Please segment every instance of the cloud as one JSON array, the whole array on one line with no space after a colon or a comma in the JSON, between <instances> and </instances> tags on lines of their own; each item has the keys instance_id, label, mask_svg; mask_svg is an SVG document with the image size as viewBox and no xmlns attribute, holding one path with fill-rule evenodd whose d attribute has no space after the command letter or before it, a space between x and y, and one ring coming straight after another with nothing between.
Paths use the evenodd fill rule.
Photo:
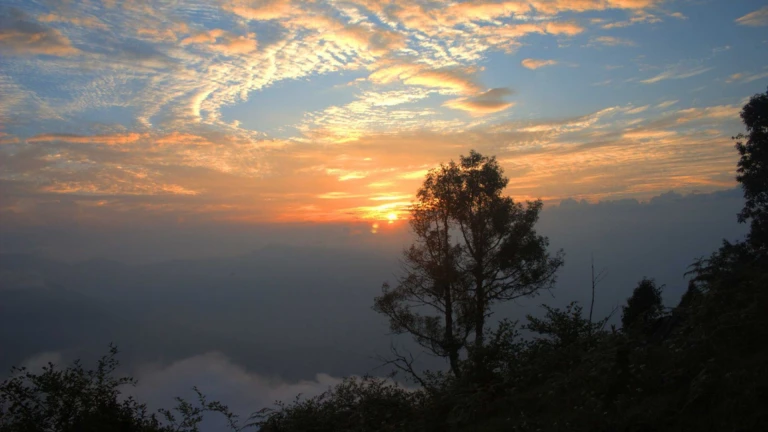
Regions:
<instances>
[{"instance_id":1,"label":"cloud","mask_svg":"<svg viewBox=\"0 0 768 432\"><path fill-rule=\"evenodd\" d=\"M290 382L279 378L259 375L234 362L220 352L210 352L174 361L169 364L146 364L137 366L134 376L139 382L136 387L126 389L126 394L136 397L140 401L148 403L152 408L170 407L175 405L174 398L178 396L187 397L195 397L191 390L194 385L210 400L217 400L227 405L236 413L244 417L262 408L273 407L276 401L290 402L300 394L302 398L310 398L318 395L341 383L342 379L319 372L313 379ZM224 420L213 417L208 419L208 425Z\"/></svg>"},{"instance_id":2,"label":"cloud","mask_svg":"<svg viewBox=\"0 0 768 432\"><path fill-rule=\"evenodd\" d=\"M530 4L539 11L543 13L552 15L569 11L577 12L596 11L611 9L627 9L629 10L650 8L660 3L660 0L618 0L596 1L547 0L531 0Z\"/></svg>"},{"instance_id":3,"label":"cloud","mask_svg":"<svg viewBox=\"0 0 768 432\"><path fill-rule=\"evenodd\" d=\"M669 101L664 101L656 105L656 108L662 109L667 108L679 102L678 100L667 100Z\"/></svg>"},{"instance_id":4,"label":"cloud","mask_svg":"<svg viewBox=\"0 0 768 432\"><path fill-rule=\"evenodd\" d=\"M645 10L640 9L638 10L634 10L629 20L623 21L619 21L603 24L602 28L606 29L627 27L635 24L642 23L649 23L649 24L661 22L661 18ZM680 16L676 16L673 14L669 16L673 16L680 18Z\"/></svg>"},{"instance_id":5,"label":"cloud","mask_svg":"<svg viewBox=\"0 0 768 432\"><path fill-rule=\"evenodd\" d=\"M450 100L445 103L445 106L455 109L467 111L479 115L493 113L505 110L514 105L514 102L505 101L504 98L513 94L512 90L505 88L494 88L474 96Z\"/></svg>"},{"instance_id":6,"label":"cloud","mask_svg":"<svg viewBox=\"0 0 768 432\"><path fill-rule=\"evenodd\" d=\"M483 42L496 47L502 48L510 52L517 48L520 44L519 39L531 34L544 34L572 36L582 33L586 28L573 21L547 21L538 23L534 22L514 23L503 24L496 27L489 26L480 28L476 30L483 38Z\"/></svg>"},{"instance_id":7,"label":"cloud","mask_svg":"<svg viewBox=\"0 0 768 432\"><path fill-rule=\"evenodd\" d=\"M305 141L287 143L282 151L265 151L257 141L195 129L176 133L127 132L107 135L40 135L25 144L35 153L11 155L0 161L0 179L25 179L4 192L8 203L21 196L34 201L53 194L82 200L98 197L106 202L98 210L118 213L109 219L140 218L182 212L186 218L275 221L373 219L407 208L409 199L378 200L385 196L401 197L416 190L426 170L471 148L497 155L510 176L510 192L519 197L555 199L570 195L598 197L622 196L643 197L673 185L682 190L707 190L734 185L729 136L738 124L739 105L706 106L659 112L644 109L642 117L630 118L628 112L643 107L610 107L573 118L482 122L469 129L463 120L441 120L437 114L408 109L406 104L424 99L432 89L407 88L385 92L366 91L351 103L322 110L307 118ZM446 107L480 115L508 108L510 91L502 87L448 101ZM81 211L91 220L110 214L88 207ZM152 197L173 197L177 200L160 205ZM369 184L387 185L387 190L372 191ZM369 205L379 201L387 206ZM131 133L142 135L136 141ZM253 181L260 177L271 181Z\"/></svg>"},{"instance_id":8,"label":"cloud","mask_svg":"<svg viewBox=\"0 0 768 432\"><path fill-rule=\"evenodd\" d=\"M244 18L250 20L265 21L281 19L292 15L296 10L292 5L292 0L258 0L254 2L235 0L224 4L223 8Z\"/></svg>"},{"instance_id":9,"label":"cloud","mask_svg":"<svg viewBox=\"0 0 768 432\"><path fill-rule=\"evenodd\" d=\"M35 55L68 56L79 54L79 50L72 46L71 41L57 29L50 28L33 21L24 13L16 9L1 8L0 13L0 50L15 55Z\"/></svg>"},{"instance_id":10,"label":"cloud","mask_svg":"<svg viewBox=\"0 0 768 432\"><path fill-rule=\"evenodd\" d=\"M712 69L711 67L697 66L690 66L684 64L680 64L670 67L666 70L650 78L639 81L645 84L653 84L664 80L675 79L683 79L696 76L705 73Z\"/></svg>"},{"instance_id":11,"label":"cloud","mask_svg":"<svg viewBox=\"0 0 768 432\"><path fill-rule=\"evenodd\" d=\"M612 36L599 36L591 39L592 44L598 44L606 46L636 46L637 44L630 40Z\"/></svg>"},{"instance_id":12,"label":"cloud","mask_svg":"<svg viewBox=\"0 0 768 432\"><path fill-rule=\"evenodd\" d=\"M161 146L191 145L200 146L210 146L215 145L210 139L206 137L188 133L183 133L175 131L169 134L158 136L151 141L156 145Z\"/></svg>"},{"instance_id":13,"label":"cloud","mask_svg":"<svg viewBox=\"0 0 768 432\"><path fill-rule=\"evenodd\" d=\"M60 352L52 351L50 352L43 352L29 358L22 362L22 367L25 367L33 373L40 373L44 367L48 366L49 363L60 366L62 362L62 356Z\"/></svg>"},{"instance_id":14,"label":"cloud","mask_svg":"<svg viewBox=\"0 0 768 432\"><path fill-rule=\"evenodd\" d=\"M98 2L73 2L70 7L51 10L30 7L23 20L59 38L59 49L81 50L82 55L34 58L9 57L0 79L0 123L7 127L0 166L0 180L8 181L15 199L62 199L67 193L81 201L95 196L121 215L156 214L183 210L198 217L246 220L340 220L377 216L384 208L372 209L370 184L390 184L382 196L400 197L416 189L419 179L398 178L399 173L421 171L473 147L507 157L509 169L530 174L513 179L516 193L557 197L574 190L583 193L589 186L606 195L623 193L629 185L617 176L608 187L592 180L598 170L616 165L628 170L646 150L654 155L651 164L681 163L670 149L701 137L703 161L682 184L725 181L713 173L728 166L715 150L729 118L716 116L708 126L684 113L647 111L629 118L639 107L620 100L594 112L563 119L541 118L536 110L527 121L505 122L506 114L481 116L510 109L514 101L495 70L498 50L513 52L525 43L568 44L568 39L594 30L618 14L639 22L668 17L656 1L636 0L565 1L561 0L455 2L437 7L438 2L372 1L224 1L209 9L184 8L176 11L163 3L131 2L109 11ZM661 174L635 175L636 195L651 193L663 185ZM660 136L649 151L624 136ZM592 44L620 45L632 42L610 36L593 39ZM318 197L333 191L357 198L321 201ZM690 64L671 75L647 79L673 79L698 67ZM542 53L543 59L518 58L529 65L553 64ZM174 200L163 207L153 196L173 193ZM569 172L558 156L570 164L584 164L584 171ZM606 76L588 80L622 83L622 78ZM4 14L5 30L20 26ZM539 98L536 88L522 98ZM336 82L355 82L354 86L336 86Z\"/></svg>"},{"instance_id":15,"label":"cloud","mask_svg":"<svg viewBox=\"0 0 768 432\"><path fill-rule=\"evenodd\" d=\"M634 107L636 108L628 109L626 112L626 114L638 114L643 112L647 110L650 106L651 105L643 105L645 106Z\"/></svg>"},{"instance_id":16,"label":"cloud","mask_svg":"<svg viewBox=\"0 0 768 432\"><path fill-rule=\"evenodd\" d=\"M180 359L166 364L149 362L132 365L131 376L138 381L137 386L127 386L121 389L123 398L130 396L148 405L151 411L163 408L169 409L177 405L176 397L181 397L191 401L197 400L192 388L196 387L210 400L220 401L229 407L231 411L246 419L250 414L263 408L273 408L276 402L289 403L299 396L303 399L315 397L342 383L343 379L319 372L311 379L289 381L276 376L267 376L256 373L233 361L223 353L213 351ZM38 354L25 360L22 364L34 373L39 373L50 361L61 368L65 366L62 353L53 351ZM224 418L212 415L204 417L201 430L215 430L226 425Z\"/></svg>"},{"instance_id":17,"label":"cloud","mask_svg":"<svg viewBox=\"0 0 768 432\"><path fill-rule=\"evenodd\" d=\"M740 111L740 107L736 105L719 105L717 106L713 106L697 108L690 108L678 110L676 114L676 119L677 123L684 123L697 120L708 119L737 119Z\"/></svg>"},{"instance_id":18,"label":"cloud","mask_svg":"<svg viewBox=\"0 0 768 432\"><path fill-rule=\"evenodd\" d=\"M154 70L160 70L164 69L173 70L178 66L177 60L166 54L160 47L142 40L134 38L124 38L108 47L108 51L105 52L98 58L108 64L113 63L128 68L136 68Z\"/></svg>"},{"instance_id":19,"label":"cloud","mask_svg":"<svg viewBox=\"0 0 768 432\"><path fill-rule=\"evenodd\" d=\"M454 68L448 68L439 70L421 70L403 79L404 84L449 90L453 93L464 94L474 93L480 90L480 86L473 81L468 71L464 69Z\"/></svg>"},{"instance_id":20,"label":"cloud","mask_svg":"<svg viewBox=\"0 0 768 432\"><path fill-rule=\"evenodd\" d=\"M637 131L629 131L623 134L622 137L627 139L634 140L659 139L672 137L676 135L676 131L664 130L639 130Z\"/></svg>"},{"instance_id":21,"label":"cloud","mask_svg":"<svg viewBox=\"0 0 768 432\"><path fill-rule=\"evenodd\" d=\"M731 83L735 82L748 83L759 80L764 78L768 78L768 72L761 72L763 73L757 72L759 73L736 73L731 75L726 79L726 83Z\"/></svg>"},{"instance_id":22,"label":"cloud","mask_svg":"<svg viewBox=\"0 0 768 432\"><path fill-rule=\"evenodd\" d=\"M15 144L19 143L20 139L18 137L7 134L0 131L0 145Z\"/></svg>"},{"instance_id":23,"label":"cloud","mask_svg":"<svg viewBox=\"0 0 768 432\"><path fill-rule=\"evenodd\" d=\"M129 133L127 134L101 135L88 136L69 134L42 134L30 137L25 140L28 143L55 142L64 142L80 144L122 145L136 142L141 139L146 137L146 135L137 133Z\"/></svg>"},{"instance_id":24,"label":"cloud","mask_svg":"<svg viewBox=\"0 0 768 432\"><path fill-rule=\"evenodd\" d=\"M768 25L768 5L762 8L747 14L735 20L738 24L748 26L764 26Z\"/></svg>"},{"instance_id":25,"label":"cloud","mask_svg":"<svg viewBox=\"0 0 768 432\"><path fill-rule=\"evenodd\" d=\"M48 14L37 16L37 21L46 23L55 22L59 22L69 24L75 26L94 29L107 30L108 26L94 16L69 16L57 13L48 13Z\"/></svg>"},{"instance_id":26,"label":"cloud","mask_svg":"<svg viewBox=\"0 0 768 432\"><path fill-rule=\"evenodd\" d=\"M526 68L535 70L536 69L547 66L556 65L558 62L555 60L549 60L537 59L527 58L522 60L521 64Z\"/></svg>"},{"instance_id":27,"label":"cloud","mask_svg":"<svg viewBox=\"0 0 768 432\"><path fill-rule=\"evenodd\" d=\"M744 75L743 73L735 73L731 75L730 75L726 81L728 83L729 83L740 80L741 79L745 76Z\"/></svg>"},{"instance_id":28,"label":"cloud","mask_svg":"<svg viewBox=\"0 0 768 432\"><path fill-rule=\"evenodd\" d=\"M255 51L258 45L253 32L246 35L235 35L229 32L219 29L210 30L199 32L187 37L181 41L182 46L191 44L200 45L227 55L235 55L246 54Z\"/></svg>"},{"instance_id":29,"label":"cloud","mask_svg":"<svg viewBox=\"0 0 768 432\"><path fill-rule=\"evenodd\" d=\"M544 24L544 31L549 34L558 35L562 35L573 36L581 33L585 30L584 27L572 21L564 22L559 22L554 21Z\"/></svg>"}]
</instances>

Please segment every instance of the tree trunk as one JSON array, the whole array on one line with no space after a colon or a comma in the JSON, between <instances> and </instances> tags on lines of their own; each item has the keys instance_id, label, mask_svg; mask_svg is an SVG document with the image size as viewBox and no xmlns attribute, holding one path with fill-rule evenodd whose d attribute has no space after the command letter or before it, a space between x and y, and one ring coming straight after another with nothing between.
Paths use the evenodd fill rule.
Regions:
<instances>
[{"instance_id":1,"label":"tree trunk","mask_svg":"<svg viewBox=\"0 0 768 432\"><path fill-rule=\"evenodd\" d=\"M475 320L475 339L474 343L475 347L474 360L476 373L480 374L484 364L483 352L484 342L484 330L486 303L486 296L482 276L475 274L475 280L476 290L475 297L476 301Z\"/></svg>"},{"instance_id":2,"label":"tree trunk","mask_svg":"<svg viewBox=\"0 0 768 432\"><path fill-rule=\"evenodd\" d=\"M455 377L460 378L459 361L459 354L453 330L453 301L450 283L444 288L446 291L445 298L446 302L445 311L445 344L448 352L448 356L451 370Z\"/></svg>"}]
</instances>

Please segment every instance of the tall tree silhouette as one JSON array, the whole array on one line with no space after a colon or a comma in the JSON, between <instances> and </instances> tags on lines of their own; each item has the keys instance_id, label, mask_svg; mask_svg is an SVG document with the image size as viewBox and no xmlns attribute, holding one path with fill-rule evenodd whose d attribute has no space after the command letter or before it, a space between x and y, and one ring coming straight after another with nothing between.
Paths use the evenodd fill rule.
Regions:
<instances>
[{"instance_id":1,"label":"tall tree silhouette","mask_svg":"<svg viewBox=\"0 0 768 432\"><path fill-rule=\"evenodd\" d=\"M627 301L627 305L623 306L622 315L622 327L625 332L631 332L644 329L655 319L661 315L663 309L661 295L663 287L657 287L656 283L653 279L643 278L634 290L632 295Z\"/></svg>"},{"instance_id":2,"label":"tall tree silhouette","mask_svg":"<svg viewBox=\"0 0 768 432\"><path fill-rule=\"evenodd\" d=\"M405 274L394 288L385 283L381 295L375 299L374 309L388 316L392 330L398 333L409 333L423 346L433 353L449 359L453 373L459 376L458 360L463 350L470 349L476 359L476 367L480 367L487 329L486 321L494 304L536 294L539 290L552 287L557 269L563 264L562 251L551 257L547 250L548 239L536 233L534 227L542 207L541 201L517 203L510 197L502 195L508 181L495 158L471 151L469 155L460 157L460 161L442 165L428 174L413 206L411 225L417 240L404 254Z\"/></svg>"},{"instance_id":3,"label":"tall tree silhouette","mask_svg":"<svg viewBox=\"0 0 768 432\"><path fill-rule=\"evenodd\" d=\"M741 157L738 163L737 180L741 183L746 201L745 206L739 214L739 222L750 222L749 242L756 251L762 255L768 254L768 90L764 93L754 95L741 111L741 118L747 129L747 134L740 134L734 138L737 140L736 147Z\"/></svg>"}]
</instances>

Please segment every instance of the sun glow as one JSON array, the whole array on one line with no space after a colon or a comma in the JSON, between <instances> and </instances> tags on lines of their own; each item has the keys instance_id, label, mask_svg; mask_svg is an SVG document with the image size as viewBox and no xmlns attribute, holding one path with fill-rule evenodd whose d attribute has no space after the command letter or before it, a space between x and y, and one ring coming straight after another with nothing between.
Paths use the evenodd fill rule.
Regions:
<instances>
[{"instance_id":1,"label":"sun glow","mask_svg":"<svg viewBox=\"0 0 768 432\"><path fill-rule=\"evenodd\" d=\"M387 218L390 224L397 220L398 219L398 215L396 213L392 212L387 215Z\"/></svg>"}]
</instances>

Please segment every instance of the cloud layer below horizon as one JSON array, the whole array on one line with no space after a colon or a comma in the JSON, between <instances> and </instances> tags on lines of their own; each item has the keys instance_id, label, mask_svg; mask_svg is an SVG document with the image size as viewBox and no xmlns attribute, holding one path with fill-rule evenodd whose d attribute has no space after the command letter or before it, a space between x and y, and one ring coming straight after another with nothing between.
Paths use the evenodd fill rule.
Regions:
<instances>
[{"instance_id":1,"label":"cloud layer below horizon","mask_svg":"<svg viewBox=\"0 0 768 432\"><path fill-rule=\"evenodd\" d=\"M704 5L655 0L533 0L453 2L373 0L299 2L290 0L187 2L181 7L172 1L95 1L71 3L11 1L1 9L0 27L0 217L23 224L46 224L46 208L72 205L80 222L106 225L149 217L172 218L182 223L198 220L261 222L370 220L372 224L402 217L426 170L474 149L498 156L510 179L509 193L519 199L644 199L667 190L703 192L733 187L735 155L730 137L741 131L737 115L745 100L768 83L766 9L722 0Z\"/></svg>"}]
</instances>

